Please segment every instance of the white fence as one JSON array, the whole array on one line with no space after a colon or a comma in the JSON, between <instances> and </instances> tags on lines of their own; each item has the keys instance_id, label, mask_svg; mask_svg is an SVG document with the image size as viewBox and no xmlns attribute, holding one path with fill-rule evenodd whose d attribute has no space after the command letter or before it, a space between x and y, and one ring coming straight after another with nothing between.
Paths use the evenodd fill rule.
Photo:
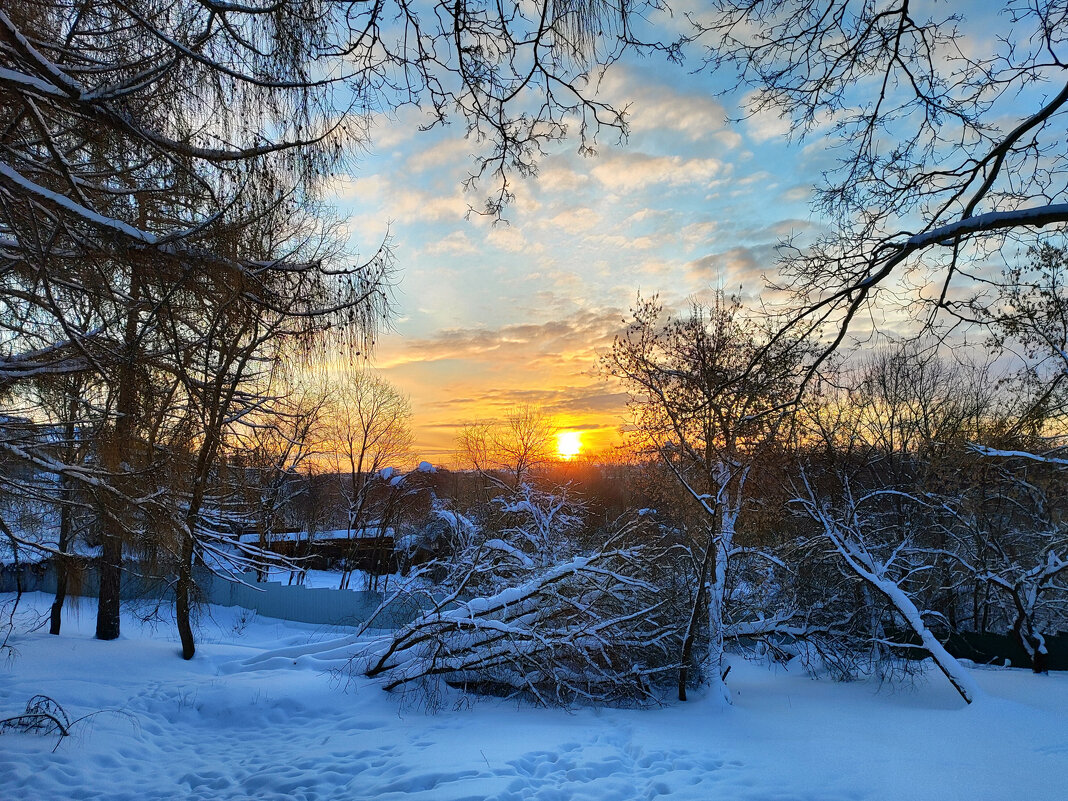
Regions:
<instances>
[{"instance_id":1,"label":"white fence","mask_svg":"<svg viewBox=\"0 0 1068 801\"><path fill-rule=\"evenodd\" d=\"M367 621L379 607L385 596L380 592L344 590L283 585L277 582L257 582L254 573L243 574L238 582L229 581L200 568L195 574L200 601L221 606L236 606L252 610L262 616L323 625L359 625ZM23 593L37 591L54 594L56 589L56 574L50 565L21 565L17 572L13 566L5 566L0 572L0 592L16 592L20 581ZM122 598L129 600L143 598L172 598L172 589L165 579L148 578L125 573L122 586ZM412 620L420 611L420 605L413 599L406 599L392 604L373 619L372 628L396 628ZM95 598L99 586L95 568L89 568L82 577L74 594Z\"/></svg>"}]
</instances>

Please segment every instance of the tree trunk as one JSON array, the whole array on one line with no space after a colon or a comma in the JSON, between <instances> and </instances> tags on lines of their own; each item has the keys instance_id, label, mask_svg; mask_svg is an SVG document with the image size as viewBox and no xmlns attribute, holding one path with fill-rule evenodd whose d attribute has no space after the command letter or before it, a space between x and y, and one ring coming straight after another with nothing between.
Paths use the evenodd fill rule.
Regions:
<instances>
[{"instance_id":1,"label":"tree trunk","mask_svg":"<svg viewBox=\"0 0 1068 801\"><path fill-rule=\"evenodd\" d=\"M713 550L714 555L710 568L711 583L708 592L709 642L709 651L706 663L706 683L712 690L713 697L719 697L727 704L731 703L730 693L725 683L726 672L723 667L725 647L723 614L724 610L726 571L726 556L722 541L728 532L721 531L720 539Z\"/></svg>"},{"instance_id":2,"label":"tree trunk","mask_svg":"<svg viewBox=\"0 0 1068 801\"><path fill-rule=\"evenodd\" d=\"M192 572L193 554L193 541L191 536L188 532L184 532L182 537L181 550L175 589L176 617L177 626L182 646L182 658L188 660L195 655L195 644L190 619L191 613L193 586Z\"/></svg>"},{"instance_id":3,"label":"tree trunk","mask_svg":"<svg viewBox=\"0 0 1068 801\"><path fill-rule=\"evenodd\" d=\"M862 577L871 582L873 586L886 596L920 639L922 645L932 657L936 665L950 682L966 703L971 704L980 696L980 690L970 674L945 648L924 623L920 612L911 599L901 588L891 581L879 578L869 571L858 571Z\"/></svg>"},{"instance_id":4,"label":"tree trunk","mask_svg":"<svg viewBox=\"0 0 1068 801\"><path fill-rule=\"evenodd\" d=\"M1026 603L1022 595L1025 589L1018 584L1014 589L1012 595L1017 614L1013 624L1013 632L1017 640L1031 661L1033 672L1037 674L1048 672L1048 655L1044 637L1033 629L1033 614L1028 613L1033 610L1033 595L1031 604Z\"/></svg>"},{"instance_id":5,"label":"tree trunk","mask_svg":"<svg viewBox=\"0 0 1068 801\"><path fill-rule=\"evenodd\" d=\"M1018 614L1013 626L1013 632L1017 640L1031 661L1033 673L1039 674L1048 672L1048 654L1044 637L1038 632L1034 631L1029 615L1019 596L1019 589L1014 594L1014 600L1017 606Z\"/></svg>"},{"instance_id":6,"label":"tree trunk","mask_svg":"<svg viewBox=\"0 0 1068 801\"><path fill-rule=\"evenodd\" d=\"M68 592L69 566L65 557L60 556L55 559L56 581L56 591L50 614L50 634L59 636L62 622L62 608ZM72 539L73 527L71 505L73 494L70 479L63 477L61 494L62 504L60 511L60 526L58 550L64 554L69 550ZM80 399L71 394L64 433L66 444L65 460L69 463L74 462L73 442L77 432L74 421Z\"/></svg>"},{"instance_id":7,"label":"tree trunk","mask_svg":"<svg viewBox=\"0 0 1068 801\"><path fill-rule=\"evenodd\" d=\"M687 700L686 688L688 683L689 663L699 624L700 614L706 593L706 583L715 546L715 538L711 531L707 542L698 583L698 590L692 608L682 648L678 681L678 698L681 702Z\"/></svg>"},{"instance_id":8,"label":"tree trunk","mask_svg":"<svg viewBox=\"0 0 1068 801\"><path fill-rule=\"evenodd\" d=\"M68 575L66 558L59 557L55 559L56 569L56 591L54 600L51 607L50 616L50 627L49 634L54 635L59 635L61 630L62 616L62 608L67 595Z\"/></svg>"},{"instance_id":9,"label":"tree trunk","mask_svg":"<svg viewBox=\"0 0 1068 801\"><path fill-rule=\"evenodd\" d=\"M50 614L50 634L59 636L62 622L62 608L67 595L69 576L69 567L67 559L63 556L57 556L55 560L56 582L56 591ZM58 546L58 550L65 553L70 546L71 532L71 512L68 503L68 491L65 487L63 494L64 498L64 504L60 512L60 532Z\"/></svg>"},{"instance_id":10,"label":"tree trunk","mask_svg":"<svg viewBox=\"0 0 1068 801\"><path fill-rule=\"evenodd\" d=\"M885 643L887 639L881 616L871 592L869 583L860 583L859 589L863 606L868 612L868 624L871 641L871 646L869 652L870 667L880 678L884 678L884 667L886 658L890 656L889 648Z\"/></svg>"},{"instance_id":11,"label":"tree trunk","mask_svg":"<svg viewBox=\"0 0 1068 801\"><path fill-rule=\"evenodd\" d=\"M120 602L122 559L122 537L108 531L102 538L102 551L99 563L99 593L96 630L96 639L113 640L120 636Z\"/></svg>"},{"instance_id":12,"label":"tree trunk","mask_svg":"<svg viewBox=\"0 0 1068 801\"><path fill-rule=\"evenodd\" d=\"M112 442L105 444L105 463L111 475L117 477L130 471L130 458L138 396L135 365L138 342L140 287L140 269L135 263L131 269L130 304L125 322L124 339L124 362L120 370L116 416ZM116 639L120 633L120 602L124 521L113 512L105 512L104 529L101 539L102 553L99 562L99 592L96 637L103 640ZM108 498L107 503L113 503L122 506L123 500Z\"/></svg>"},{"instance_id":13,"label":"tree trunk","mask_svg":"<svg viewBox=\"0 0 1068 801\"><path fill-rule=\"evenodd\" d=\"M1049 670L1048 659L1048 652L1043 638L1036 638L1036 645L1034 655L1032 659L1032 665L1033 673L1038 674L1048 674Z\"/></svg>"}]
</instances>

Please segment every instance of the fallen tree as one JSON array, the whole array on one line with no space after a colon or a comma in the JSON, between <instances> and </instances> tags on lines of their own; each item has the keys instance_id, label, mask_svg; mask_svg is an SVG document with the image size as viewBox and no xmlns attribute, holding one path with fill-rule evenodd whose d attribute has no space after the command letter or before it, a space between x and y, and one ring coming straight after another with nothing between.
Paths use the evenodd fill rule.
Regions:
<instances>
[{"instance_id":1,"label":"fallen tree","mask_svg":"<svg viewBox=\"0 0 1068 801\"><path fill-rule=\"evenodd\" d=\"M655 703L659 690L678 672L681 635L677 622L684 599L676 599L663 585L664 568L675 552L671 545L626 542L639 526L630 524L598 550L543 568L504 540L490 539L478 546L473 556L453 563L463 565L453 590L420 617L387 638L376 640L353 658L349 668L381 680L387 692L420 687L430 700L437 697L438 681L470 691L504 695L521 695L541 705ZM515 584L482 597L466 591L486 575L512 575Z\"/></svg>"}]
</instances>

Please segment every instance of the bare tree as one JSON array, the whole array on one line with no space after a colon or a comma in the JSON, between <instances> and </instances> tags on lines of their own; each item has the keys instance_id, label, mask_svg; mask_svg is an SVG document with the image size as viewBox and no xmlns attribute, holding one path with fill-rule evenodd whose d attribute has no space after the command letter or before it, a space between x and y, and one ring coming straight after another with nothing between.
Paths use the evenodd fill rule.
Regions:
<instances>
[{"instance_id":1,"label":"bare tree","mask_svg":"<svg viewBox=\"0 0 1068 801\"><path fill-rule=\"evenodd\" d=\"M932 648L943 672L956 684L969 677L939 651L947 637L972 632L1012 632L1038 671L1045 666L1045 636L1063 620L1064 592L1063 483L1056 465L1035 458L1033 444L1041 440L1044 425L1038 413L1050 396L1028 376L1023 383L996 376L989 365L951 363L915 341L871 355L860 367L837 375L838 388L824 387L810 398L799 417L804 433L797 505L816 526L818 541L830 541L846 576L860 581L854 608L861 617L853 632L871 642L872 666L877 666L902 647ZM913 642L893 636L904 624ZM802 531L798 534L799 545L814 551ZM960 686L961 695L974 698L974 687Z\"/></svg>"},{"instance_id":2,"label":"bare tree","mask_svg":"<svg viewBox=\"0 0 1068 801\"><path fill-rule=\"evenodd\" d=\"M524 405L511 410L503 420L469 423L462 428L457 439L457 455L462 464L469 465L485 477L514 490L528 480L532 472L549 460L554 453L553 445L556 428L550 416L537 406Z\"/></svg>"},{"instance_id":3,"label":"bare tree","mask_svg":"<svg viewBox=\"0 0 1068 801\"><path fill-rule=\"evenodd\" d=\"M823 536L839 556L844 566L887 600L925 650L931 655L939 669L967 703L972 703L980 694L977 684L965 669L948 652L931 630L924 617L933 614L917 606L905 585L928 567L922 558L916 559L919 549L910 534L902 535L900 501L923 504L919 499L894 490L875 490L856 498L847 482L836 493L841 499L837 504L818 494L803 473L805 492L794 501L819 526ZM878 508L885 501L891 501L889 511Z\"/></svg>"},{"instance_id":4,"label":"bare tree","mask_svg":"<svg viewBox=\"0 0 1068 801\"><path fill-rule=\"evenodd\" d=\"M962 504L953 532L956 546L951 552L938 552L937 556L948 558L976 587L989 588L1001 602L999 613L990 621L988 608L981 628L1002 624L1011 632L1027 656L1035 673L1048 672L1048 651L1046 635L1058 630L1068 616L1068 584L1063 580L1068 573L1068 540L1064 533L1061 505L1047 495L1034 476L1007 476L998 485L999 498L989 498L988 505L997 504L1003 498L1008 501L999 516L977 504ZM1003 515L1008 526L995 525ZM1059 482L1052 489L1056 492L1064 492Z\"/></svg>"},{"instance_id":5,"label":"bare tree","mask_svg":"<svg viewBox=\"0 0 1068 801\"><path fill-rule=\"evenodd\" d=\"M1063 4L1010 2L1002 7L919 8L908 0L868 2L788 0L766 3L717 0L709 13L695 19L694 37L707 46L708 68L737 68L740 85L749 89L747 112L784 116L797 138L829 132L840 160L817 191L815 207L830 224L830 233L810 245L783 249L784 283L797 293L797 311L784 328L808 337L831 325L832 335L816 359L817 365L840 345L868 308L903 290L911 302L926 304L930 323L941 310L954 319L973 320L972 304L991 286L983 258L1012 240L1033 241L1037 228L1063 229L1068 220L1063 166L1068 156L1068 144L1062 134L1068 105L1068 30ZM997 36L989 34L996 13Z\"/></svg>"},{"instance_id":6,"label":"bare tree","mask_svg":"<svg viewBox=\"0 0 1068 801\"><path fill-rule=\"evenodd\" d=\"M92 391L91 374L67 373L56 376L46 376L34 382L34 396L41 409L47 414L53 447L57 453L57 461L65 465L87 464L92 451L94 432L92 413L86 413L84 409L99 392ZM85 494L69 476L61 474L56 479L55 493L46 492L41 499L55 513L58 507L59 520L54 559L56 578L56 591L50 614L50 634L59 635L62 624L62 610L69 590L83 567L80 560L71 554L77 541L84 541L89 518Z\"/></svg>"},{"instance_id":7,"label":"bare tree","mask_svg":"<svg viewBox=\"0 0 1068 801\"><path fill-rule=\"evenodd\" d=\"M295 500L305 490L301 470L310 459L323 454L319 451L322 429L326 422L324 414L329 398L321 386L303 386L289 382L279 375L277 385L267 389L267 396L276 398L271 407L245 417L232 438L228 458L241 476L242 489L245 495L244 507L256 530L258 548L267 551L286 527L295 524ZM260 580L267 578L265 565L255 565Z\"/></svg>"},{"instance_id":8,"label":"bare tree","mask_svg":"<svg viewBox=\"0 0 1068 801\"><path fill-rule=\"evenodd\" d=\"M447 593L434 598L430 609L406 626L365 646L353 659L352 668L381 680L386 690L421 689L432 704L437 695L434 684L438 680L469 691L523 696L542 704L654 702L665 677L677 671L678 630L673 624L675 599L663 590L664 554L652 536L639 534L640 523L629 523L592 552L574 554L546 567L519 548L499 539L489 539L466 550L462 558L452 560Z\"/></svg>"},{"instance_id":9,"label":"bare tree","mask_svg":"<svg viewBox=\"0 0 1068 801\"><path fill-rule=\"evenodd\" d=\"M403 0L385 6L340 3L92 2L23 4L0 9L0 332L0 390L41 374L90 373L110 390L94 473L12 445L6 452L36 469L47 469L95 492L103 521L98 637L118 636L118 600L124 549L150 534L146 522L171 518L151 504L140 479L161 466L154 445L196 417L226 419L228 414L204 416L206 391L188 415L165 406L198 394L183 378L184 361L203 344L205 329L174 309L181 298L195 296L217 275L221 287L242 288L242 302L264 315L284 317L286 336L313 350L328 340L367 348L389 307L389 252L360 261L238 233L256 227L269 238L278 219L311 211L305 221L327 239L332 225L316 204L323 183L365 139L370 112L415 103L429 112L431 126L459 115L473 140L488 144L471 176L496 175L485 209L495 214L510 196L508 174L533 172L542 144L564 135L567 121L578 122L583 148L589 148L601 125L623 130L623 116L597 100L590 70L640 43L631 28L632 6L604 1L575 8L546 2L504 10L463 3L431 10ZM217 433L205 432L201 476L210 475ZM69 313L84 298L91 299L91 315Z\"/></svg>"},{"instance_id":10,"label":"bare tree","mask_svg":"<svg viewBox=\"0 0 1068 801\"><path fill-rule=\"evenodd\" d=\"M384 533L394 484L382 477L382 470L409 461L412 436L410 427L411 409L408 399L388 382L364 368L349 372L334 384L324 429L323 438L341 482L341 494L345 508L347 536L350 540L367 536L369 528L376 537ZM355 549L351 547L342 572L341 588L347 587L355 561ZM399 473L397 484L402 480Z\"/></svg>"},{"instance_id":11,"label":"bare tree","mask_svg":"<svg viewBox=\"0 0 1068 801\"><path fill-rule=\"evenodd\" d=\"M721 295L713 308L692 307L688 316L677 319L666 318L659 303L640 300L625 334L618 337L602 364L608 375L621 381L630 393L632 415L638 446L651 449L667 466L699 513L702 531L697 589L683 644L679 685L680 700L686 700L687 669L701 619L706 618L709 640L703 679L729 700L724 680L723 654L728 627L728 572L730 561L745 552L736 539L739 517L748 498L746 484L762 457L776 450L783 418L776 410L782 399L795 391L796 370L801 354L795 346L764 350L761 360L754 366L755 355L766 347L765 332L745 318L739 306Z\"/></svg>"}]
</instances>

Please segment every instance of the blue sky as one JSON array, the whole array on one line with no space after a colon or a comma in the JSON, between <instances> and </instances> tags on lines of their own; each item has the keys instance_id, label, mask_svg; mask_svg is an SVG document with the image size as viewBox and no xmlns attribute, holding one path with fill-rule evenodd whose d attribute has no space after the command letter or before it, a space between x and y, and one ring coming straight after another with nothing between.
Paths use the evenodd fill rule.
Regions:
<instances>
[{"instance_id":1,"label":"blue sky","mask_svg":"<svg viewBox=\"0 0 1068 801\"><path fill-rule=\"evenodd\" d=\"M516 199L499 223L467 214L469 206L480 207L490 183L465 193L460 183L472 167L473 144L458 125L419 133L419 111L407 108L393 120L379 120L370 149L359 161L357 174L336 184L337 202L358 245L366 254L390 231L401 274L397 328L379 342L374 365L412 399L419 457L447 462L457 426L469 420L498 417L517 404L533 403L558 416L561 425L584 431L587 446L607 445L622 422L624 401L617 388L594 375L598 353L609 346L636 294L657 294L671 307L722 288L754 300L774 266L774 247L782 238L814 229L807 199L826 157L818 137L799 146L785 141L786 124L773 116L730 122L740 115L737 96L723 96L711 77L645 58L615 65L602 80L601 96L615 104L630 104L630 136L620 144L612 131L601 137L596 156L579 156L577 139L560 142L541 160L537 178L515 180Z\"/></svg>"}]
</instances>

